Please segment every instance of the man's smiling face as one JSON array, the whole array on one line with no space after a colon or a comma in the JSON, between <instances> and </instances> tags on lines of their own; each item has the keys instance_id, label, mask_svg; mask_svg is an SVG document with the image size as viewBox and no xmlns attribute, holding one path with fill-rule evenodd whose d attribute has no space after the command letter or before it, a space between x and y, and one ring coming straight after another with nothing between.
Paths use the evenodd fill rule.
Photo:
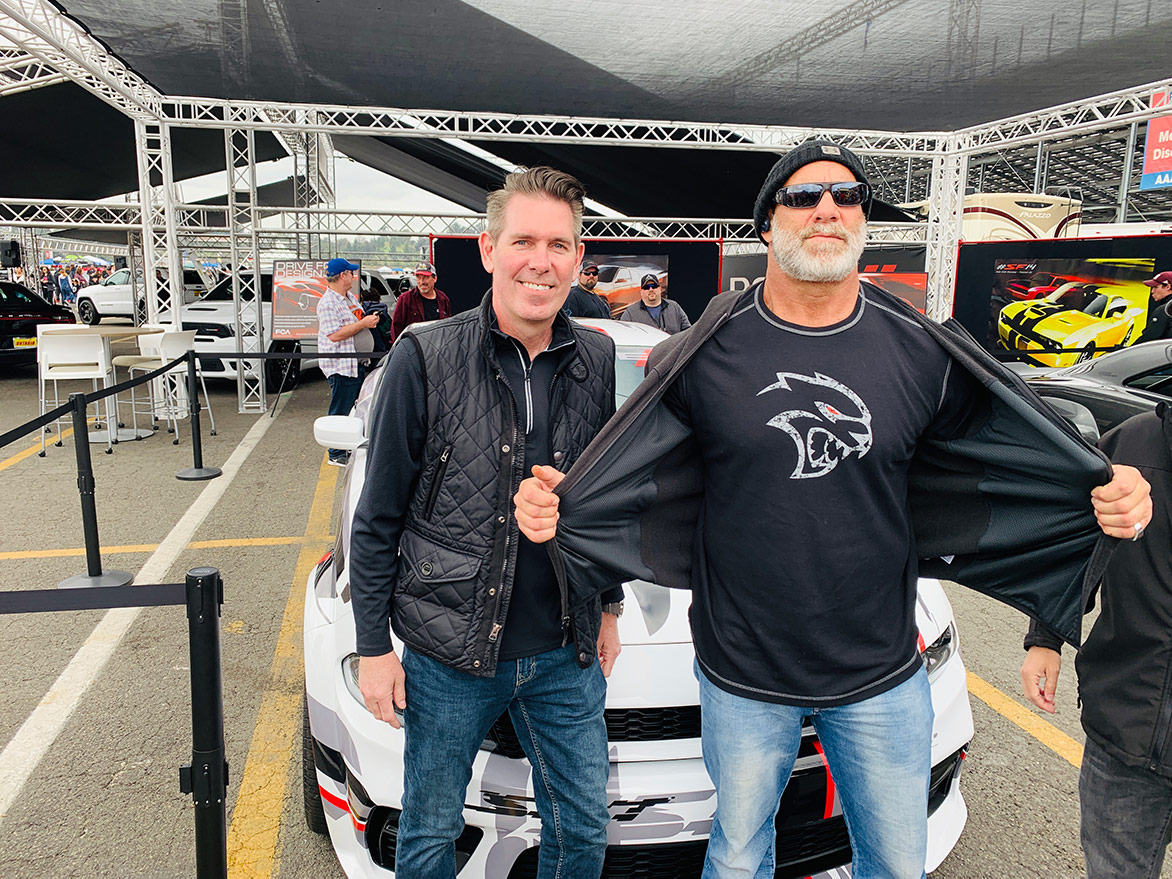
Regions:
<instances>
[{"instance_id":1,"label":"man's smiling face","mask_svg":"<svg viewBox=\"0 0 1172 879\"><path fill-rule=\"evenodd\" d=\"M511 335L526 328L530 331L538 325L550 325L567 298L584 245L575 245L573 214L568 204L545 196L514 194L505 207L501 232L495 241L485 232L479 242L483 266L492 274L492 302L501 329Z\"/></svg>"}]
</instances>

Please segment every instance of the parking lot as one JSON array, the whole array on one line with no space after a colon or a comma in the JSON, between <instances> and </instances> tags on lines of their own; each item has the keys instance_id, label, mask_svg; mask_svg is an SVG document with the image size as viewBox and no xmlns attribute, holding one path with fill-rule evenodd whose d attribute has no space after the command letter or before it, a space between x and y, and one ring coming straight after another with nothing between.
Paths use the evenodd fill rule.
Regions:
<instances>
[{"instance_id":1,"label":"parking lot","mask_svg":"<svg viewBox=\"0 0 1172 879\"><path fill-rule=\"evenodd\" d=\"M300 760L302 591L306 575L330 544L341 470L324 465L324 452L312 441L312 421L326 409L329 388L316 370L278 404L276 417L237 414L235 384L210 387L218 434L204 437L205 462L225 469L221 479L181 483L173 474L192 463L186 421L177 446L164 433L93 456L104 566L135 572L139 583L177 582L192 567L209 564L222 570L225 588L222 629L226 746L231 767L228 808L230 873L235 877L341 877L328 840L308 832L302 819ZM173 877L194 874L193 806L178 788L178 766L191 760L186 621L179 607L0 617L0 667L6 691L0 710L0 871L9 876ZM958 586L949 586L970 681L976 734L961 781L971 817L960 842L935 877L1076 877L1082 870L1077 831L1077 772L1082 742L1069 654L1054 718L1025 709L1018 682L1024 619L1013 611ZM7 590L46 588L85 569L74 456L70 441L41 458L33 435L0 451L0 495L5 501L0 537L0 575ZM32 367L0 371L0 432L37 414L36 372Z\"/></svg>"}]
</instances>

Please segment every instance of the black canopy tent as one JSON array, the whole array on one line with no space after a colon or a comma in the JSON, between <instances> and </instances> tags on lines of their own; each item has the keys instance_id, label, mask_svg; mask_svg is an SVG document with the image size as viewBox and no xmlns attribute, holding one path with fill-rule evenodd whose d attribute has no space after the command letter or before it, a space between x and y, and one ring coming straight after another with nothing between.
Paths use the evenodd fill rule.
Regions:
<instances>
[{"instance_id":1,"label":"black canopy tent","mask_svg":"<svg viewBox=\"0 0 1172 879\"><path fill-rule=\"evenodd\" d=\"M1148 0L1071 4L1063 0L846 0L815 4L685 1L659 5L602 0L577 7L553 0L439 0L407 9L378 0L356 0L340 7L310 0L258 3L230 0L64 0L58 5L164 94L378 106L910 131L935 131L983 123L1153 80L1172 35L1172 22ZM477 145L514 163L543 161L579 174L596 200L630 215L745 217L770 155L652 146L496 142ZM0 152L23 172L6 194L19 197L92 198L137 188L132 127L121 114L70 84L5 96L0 122ZM336 138L339 150L471 208L500 177L500 168L444 142L417 138ZM177 128L174 149L177 180L224 167L220 133ZM282 154L274 138L257 139L258 160ZM1025 154L1013 176L1027 189L1033 177ZM900 172L898 161L877 160L883 183ZM902 201L902 180L896 180L885 197ZM1056 179L1063 166L1056 162L1050 182L1078 185L1079 181ZM248 27L230 26L242 11Z\"/></svg>"}]
</instances>

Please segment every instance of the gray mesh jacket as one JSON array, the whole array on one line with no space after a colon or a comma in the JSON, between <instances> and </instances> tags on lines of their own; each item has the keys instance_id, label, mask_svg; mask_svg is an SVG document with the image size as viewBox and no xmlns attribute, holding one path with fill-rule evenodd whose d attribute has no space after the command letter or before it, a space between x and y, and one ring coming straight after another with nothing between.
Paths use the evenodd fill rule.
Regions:
<instances>
[{"instance_id":1,"label":"gray mesh jacket","mask_svg":"<svg viewBox=\"0 0 1172 879\"><path fill-rule=\"evenodd\" d=\"M1111 480L1110 463L1012 373L1001 366L953 319L939 325L869 284L866 293L922 324L953 359L977 378L983 397L961 435L951 441L922 441L910 471L909 492L921 574L957 581L1017 608L1077 646L1085 581L1095 580L1116 541L1103 537L1091 509L1090 490ZM618 579L642 579L675 588L690 588L692 551L703 488L691 433L661 401L665 390L706 340L756 291L756 286L743 293L726 293L715 297L695 326L656 347L644 381L580 457L556 491L561 496L558 536L551 546L564 565L574 601L585 601Z\"/></svg>"}]
</instances>

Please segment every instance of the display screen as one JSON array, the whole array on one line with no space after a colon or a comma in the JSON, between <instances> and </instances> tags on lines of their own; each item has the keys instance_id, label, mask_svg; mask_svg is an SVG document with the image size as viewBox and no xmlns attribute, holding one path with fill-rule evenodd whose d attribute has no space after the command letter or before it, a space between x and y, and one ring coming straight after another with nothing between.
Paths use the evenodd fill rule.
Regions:
<instances>
[{"instance_id":1,"label":"display screen","mask_svg":"<svg viewBox=\"0 0 1172 879\"><path fill-rule=\"evenodd\" d=\"M1172 264L1172 240L1161 236L1107 238L962 244L958 262L955 316L1000 359L1016 360L1036 366L1055 367L1071 365L1138 342L1147 325L1152 304L1150 288L1142 283Z\"/></svg>"}]
</instances>

